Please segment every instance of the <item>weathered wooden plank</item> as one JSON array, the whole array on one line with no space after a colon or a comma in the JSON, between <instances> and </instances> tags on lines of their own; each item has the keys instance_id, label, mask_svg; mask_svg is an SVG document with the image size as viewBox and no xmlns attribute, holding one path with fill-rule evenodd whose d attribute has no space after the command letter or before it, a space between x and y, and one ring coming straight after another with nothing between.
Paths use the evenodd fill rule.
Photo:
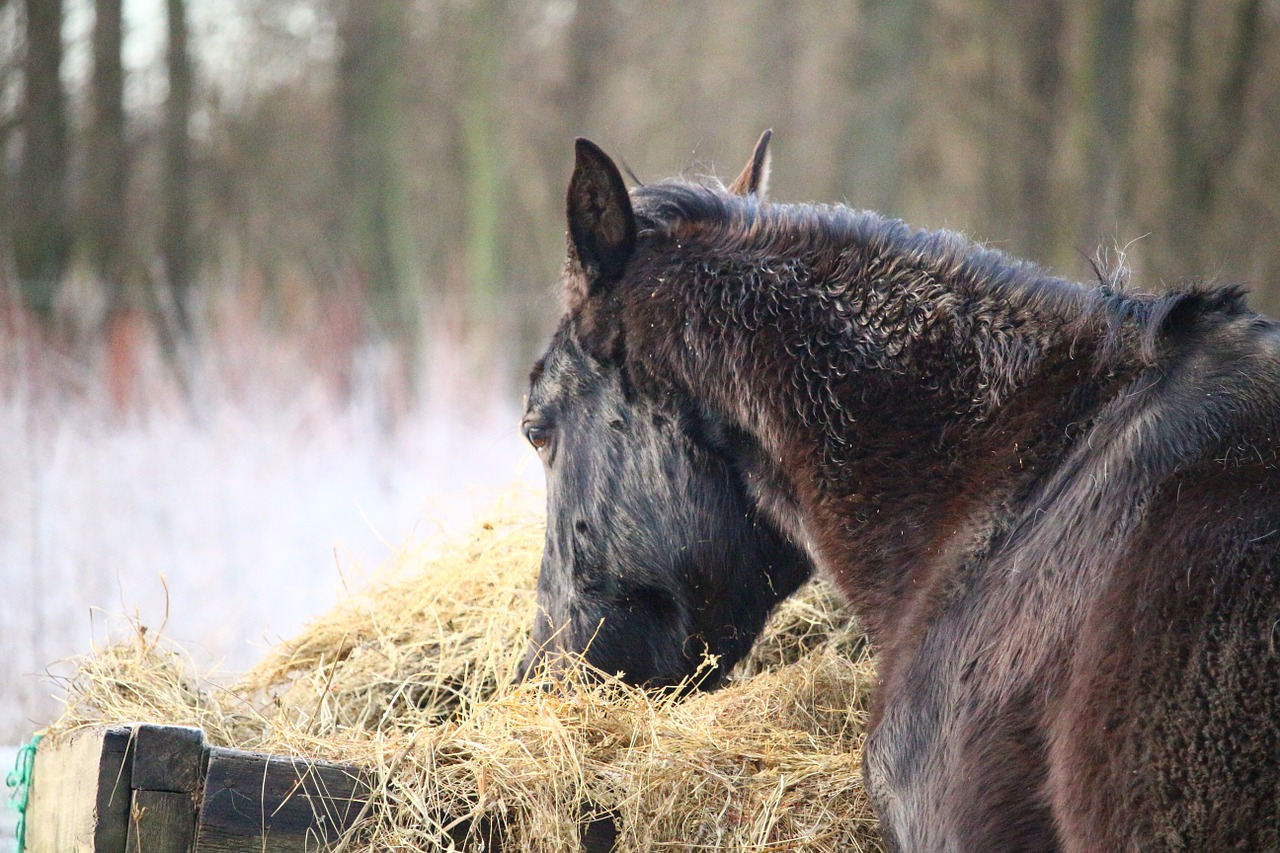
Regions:
<instances>
[{"instance_id":1,"label":"weathered wooden plank","mask_svg":"<svg viewBox=\"0 0 1280 853\"><path fill-rule=\"evenodd\" d=\"M194 850L197 810L195 795L191 792L174 792L134 790L126 853L190 853Z\"/></svg>"},{"instance_id":2,"label":"weathered wooden plank","mask_svg":"<svg viewBox=\"0 0 1280 853\"><path fill-rule=\"evenodd\" d=\"M27 816L26 847L32 853L125 853L131 803L132 739L129 727L85 729L61 736L46 737L41 742L36 754Z\"/></svg>"},{"instance_id":3,"label":"weathered wooden plank","mask_svg":"<svg viewBox=\"0 0 1280 853\"><path fill-rule=\"evenodd\" d=\"M203 731L198 728L142 724L136 728L134 757L131 784L134 789L165 792L194 792L202 789L207 751Z\"/></svg>"},{"instance_id":4,"label":"weathered wooden plank","mask_svg":"<svg viewBox=\"0 0 1280 853\"><path fill-rule=\"evenodd\" d=\"M131 778L133 791L127 853L191 853L194 847L198 806L204 788L204 766L207 752L203 731L197 728L142 724L134 730L134 756Z\"/></svg>"},{"instance_id":5,"label":"weathered wooden plank","mask_svg":"<svg viewBox=\"0 0 1280 853\"><path fill-rule=\"evenodd\" d=\"M299 853L320 850L332 846L353 823L369 795L369 784L359 769L349 766L213 747L208 754L204 796L199 816L195 850L199 853Z\"/></svg>"}]
</instances>

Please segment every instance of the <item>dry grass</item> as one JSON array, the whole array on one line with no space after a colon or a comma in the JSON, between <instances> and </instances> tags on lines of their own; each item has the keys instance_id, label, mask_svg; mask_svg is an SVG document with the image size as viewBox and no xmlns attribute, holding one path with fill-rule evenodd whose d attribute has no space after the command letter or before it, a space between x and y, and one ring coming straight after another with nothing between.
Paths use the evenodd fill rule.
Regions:
<instances>
[{"instance_id":1,"label":"dry grass","mask_svg":"<svg viewBox=\"0 0 1280 853\"><path fill-rule=\"evenodd\" d=\"M195 677L182 651L141 630L130 641L98 650L83 660L68 686L66 711L54 733L99 722L143 721L201 726L214 744L350 762L372 769L375 803L349 850L476 849L487 834L502 832L504 850L545 851L576 849L583 825L607 815L620 830L616 850L880 850L874 820L861 786L860 757L868 693L875 676L862 640L825 586L813 585L779 609L750 659L742 663L725 689L679 701L627 687L613 679L567 677L557 690L510 686L534 607L532 588L541 549L541 527L535 512L498 508L471 535L435 555L405 552L386 573L267 656L253 671L226 687Z\"/></svg>"}]
</instances>

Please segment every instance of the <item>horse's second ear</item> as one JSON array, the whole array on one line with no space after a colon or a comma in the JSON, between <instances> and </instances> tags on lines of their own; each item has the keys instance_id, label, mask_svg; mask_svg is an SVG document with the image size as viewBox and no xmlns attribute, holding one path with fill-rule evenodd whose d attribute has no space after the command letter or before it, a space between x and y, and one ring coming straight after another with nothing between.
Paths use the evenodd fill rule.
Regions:
<instances>
[{"instance_id":1,"label":"horse's second ear","mask_svg":"<svg viewBox=\"0 0 1280 853\"><path fill-rule=\"evenodd\" d=\"M635 246L637 228L626 186L616 165L597 145L580 137L575 143L575 165L567 196L567 214L570 237L571 261L576 263L586 280L588 292L593 292L597 286L619 276Z\"/></svg>"},{"instance_id":2,"label":"horse's second ear","mask_svg":"<svg viewBox=\"0 0 1280 853\"><path fill-rule=\"evenodd\" d=\"M762 134L755 146L751 159L738 176L729 186L729 192L741 196L755 195L762 202L766 197L770 166L770 158L768 147L773 131L767 128Z\"/></svg>"}]
</instances>

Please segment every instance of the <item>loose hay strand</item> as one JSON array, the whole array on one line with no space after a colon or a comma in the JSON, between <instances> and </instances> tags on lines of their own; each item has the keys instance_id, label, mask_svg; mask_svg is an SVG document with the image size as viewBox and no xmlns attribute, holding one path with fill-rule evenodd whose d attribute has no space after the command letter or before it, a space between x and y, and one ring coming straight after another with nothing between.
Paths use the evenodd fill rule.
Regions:
<instances>
[{"instance_id":1,"label":"loose hay strand","mask_svg":"<svg viewBox=\"0 0 1280 853\"><path fill-rule=\"evenodd\" d=\"M537 853L577 848L584 828L596 821L617 827L616 850L880 851L876 825L861 783L860 761L868 698L876 678L863 637L826 585L812 583L776 611L759 642L721 690L678 699L629 687L612 677L569 667L551 689L513 683L535 608L533 588L543 539L539 512L507 500L466 536L446 544L407 549L365 586L276 648L245 676L226 684L195 676L183 650L144 630L83 657L66 685L66 713L52 729L54 737L82 726L132 721L199 726L212 744L349 763L367 768L372 793L357 825L338 848L346 851L488 849Z\"/></svg>"}]
</instances>

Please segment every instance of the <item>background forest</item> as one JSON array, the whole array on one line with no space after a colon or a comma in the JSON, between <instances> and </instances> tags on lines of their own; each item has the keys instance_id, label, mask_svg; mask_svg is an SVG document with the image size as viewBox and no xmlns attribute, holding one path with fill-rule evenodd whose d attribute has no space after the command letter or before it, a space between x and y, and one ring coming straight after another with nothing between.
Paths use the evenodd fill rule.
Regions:
<instances>
[{"instance_id":1,"label":"background forest","mask_svg":"<svg viewBox=\"0 0 1280 853\"><path fill-rule=\"evenodd\" d=\"M902 217L919 226L952 228L1075 278L1093 277L1090 258L1124 256L1144 290L1202 276L1246 283L1259 309L1280 312L1280 2L1271 0L703 0L0 0L0 582L0 614L10 650L0 668L0 741L15 740L50 713L45 664L83 648L104 622L90 608L135 615L239 667L256 654L253 648L327 606L346 571L377 561L424 517L450 517L470 488L539 478L514 430L524 371L557 316L556 280L563 253L563 196L575 134L591 136L646 181L682 171L733 176L762 128L775 129L772 197L785 201L841 201Z\"/></svg>"}]
</instances>

